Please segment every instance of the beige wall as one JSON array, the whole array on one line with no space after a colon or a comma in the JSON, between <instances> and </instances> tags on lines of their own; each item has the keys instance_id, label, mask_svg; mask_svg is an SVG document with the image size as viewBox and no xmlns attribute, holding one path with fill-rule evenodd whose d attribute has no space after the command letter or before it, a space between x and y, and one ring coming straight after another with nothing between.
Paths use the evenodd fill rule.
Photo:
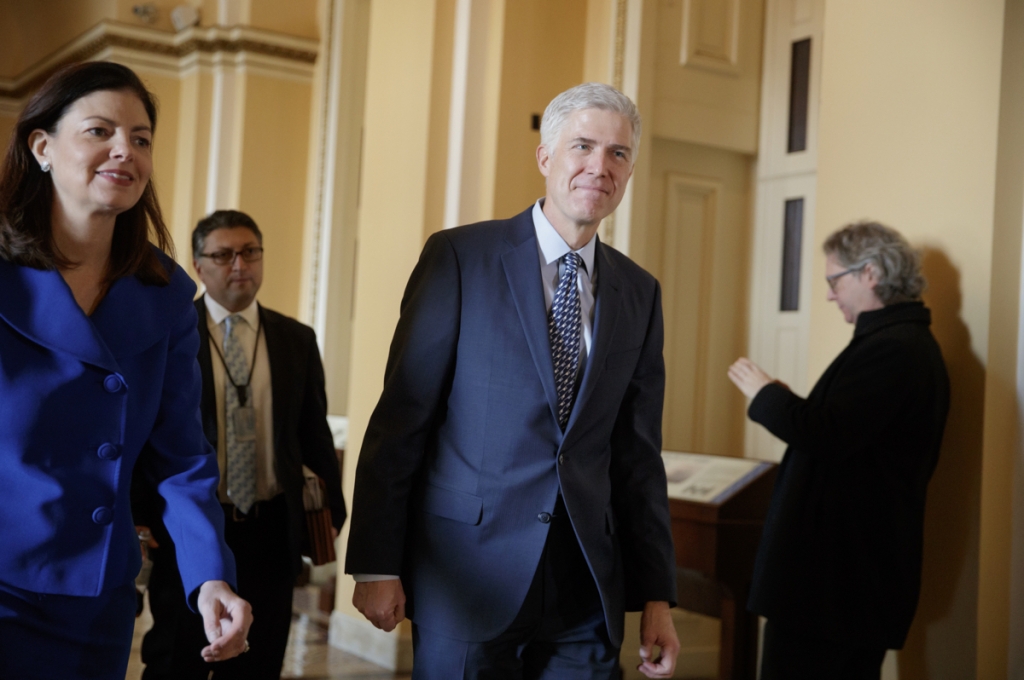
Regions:
<instances>
[{"instance_id":1,"label":"beige wall","mask_svg":"<svg viewBox=\"0 0 1024 680\"><path fill-rule=\"evenodd\" d=\"M175 141L178 163L175 169L174 192L170 195L161 187L165 210L169 201L172 206L168 222L178 249L178 260L195 277L191 262L190 234L197 221L205 215L205 198L209 164L208 159L210 139L209 112L212 108L213 88L213 78L211 74L196 70L183 77L180 82L179 111L178 117L180 122Z\"/></svg>"},{"instance_id":2,"label":"beige wall","mask_svg":"<svg viewBox=\"0 0 1024 680\"><path fill-rule=\"evenodd\" d=\"M745 398L725 377L727 367L745 351L747 332L748 251L750 240L750 187L753 159L743 154L655 137L645 152L652 155L650 187L643 198L650 203L647 250L631 254L635 260L658 278L662 285L665 332L666 392L663 419L663 446L666 450L742 456L745 415Z\"/></svg>"},{"instance_id":3,"label":"beige wall","mask_svg":"<svg viewBox=\"0 0 1024 680\"><path fill-rule=\"evenodd\" d=\"M175 206L173 198L177 181L178 149L177 141L181 131L180 104L180 82L177 78L144 72L139 74L146 86L156 97L159 103L157 128L154 137L154 167L152 181L158 193L165 223L171 229L179 262L185 262L188 255L187 245L176 238L173 227L175 220Z\"/></svg>"},{"instance_id":4,"label":"beige wall","mask_svg":"<svg viewBox=\"0 0 1024 680\"><path fill-rule=\"evenodd\" d=\"M23 0L0 0L0 74L0 78L12 78L58 49L105 18L117 18L117 0L34 0L30 3Z\"/></svg>"},{"instance_id":5,"label":"beige wall","mask_svg":"<svg viewBox=\"0 0 1024 680\"><path fill-rule=\"evenodd\" d=\"M560 92L582 81L584 52L587 24L587 0L508 0L506 6L498 133L496 177L494 195L494 216L504 218L520 213L545 192L543 179L537 168L535 150L540 142L540 133L531 129L531 114L542 114L549 101Z\"/></svg>"},{"instance_id":6,"label":"beige wall","mask_svg":"<svg viewBox=\"0 0 1024 680\"><path fill-rule=\"evenodd\" d=\"M926 555L921 605L906 649L898 655L901 678L1006 678L1007 629L1004 610L1008 592L1002 543L1008 534L1009 510L1004 501L990 508L990 484L1008 473L1003 455L992 448L990 435L1015 424L987 422L986 380L1005 376L989 358L990 343L1017 330L1015 309L1004 319L993 316L993 245L999 233L993 227L1003 18L1003 0L865 0L827 4L822 78L816 242L847 221L868 216L888 222L925 250L924 269L931 283L926 298L934 313L933 329L943 349L953 384L952 408L939 467L931 484L926 524ZM817 377L850 338L851 330L825 296L823 257L815 260L811 317L810 374Z\"/></svg>"},{"instance_id":7,"label":"beige wall","mask_svg":"<svg viewBox=\"0 0 1024 680\"><path fill-rule=\"evenodd\" d=\"M4 115L0 114L0 147L6 149L10 136L13 132L16 122L16 117Z\"/></svg>"},{"instance_id":8,"label":"beige wall","mask_svg":"<svg viewBox=\"0 0 1024 680\"><path fill-rule=\"evenodd\" d=\"M586 12L586 40L584 56L584 69L582 81L587 82L601 82L612 84L614 77L614 35L617 10L616 0L588 0Z\"/></svg>"},{"instance_id":9,"label":"beige wall","mask_svg":"<svg viewBox=\"0 0 1024 680\"><path fill-rule=\"evenodd\" d=\"M369 417L380 393L388 348L398 318L399 304L408 274L413 268L425 238L427 226L425 216L433 64L436 3L431 0L404 1L371 4L361 195L349 395L349 439L344 474L347 497L351 499L357 456ZM362 620L351 604L353 582L343 577L338 583L336 609L344 615ZM343 564L347 534L347 525L340 542L339 563Z\"/></svg>"},{"instance_id":10,"label":"beige wall","mask_svg":"<svg viewBox=\"0 0 1024 680\"><path fill-rule=\"evenodd\" d=\"M288 0L284 3L280 0L248 0L250 6L247 24L253 27L293 35L314 39L319 39L321 32L320 23L318 19L318 0Z\"/></svg>"},{"instance_id":11,"label":"beige wall","mask_svg":"<svg viewBox=\"0 0 1024 680\"><path fill-rule=\"evenodd\" d=\"M311 84L251 74L245 87L244 134L239 161L240 177L237 207L253 216L263 232L266 251L265 279L259 296L262 303L289 316L300 316L299 299L301 286L306 187L308 166Z\"/></svg>"},{"instance_id":12,"label":"beige wall","mask_svg":"<svg viewBox=\"0 0 1024 680\"><path fill-rule=\"evenodd\" d=\"M717 0L694 0L684 3L673 0L660 0L657 4L657 35L654 106L652 111L645 112L656 136L723 148L752 155L757 153L764 2L750 0L734 3Z\"/></svg>"}]
</instances>

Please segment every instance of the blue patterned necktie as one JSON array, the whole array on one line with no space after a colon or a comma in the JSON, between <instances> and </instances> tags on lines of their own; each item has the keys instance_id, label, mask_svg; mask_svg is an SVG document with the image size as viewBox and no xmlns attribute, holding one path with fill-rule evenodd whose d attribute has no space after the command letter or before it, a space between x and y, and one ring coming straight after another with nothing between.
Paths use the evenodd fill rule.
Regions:
<instances>
[{"instance_id":1,"label":"blue patterned necktie","mask_svg":"<svg viewBox=\"0 0 1024 680\"><path fill-rule=\"evenodd\" d=\"M571 252L562 257L563 270L553 298L549 319L549 336L551 347L558 404L558 420L562 431L566 427L573 405L575 384L579 360L581 319L580 297L577 282L578 268L581 260L578 254Z\"/></svg>"},{"instance_id":2,"label":"blue patterned necktie","mask_svg":"<svg viewBox=\"0 0 1024 680\"><path fill-rule=\"evenodd\" d=\"M231 385L247 385L250 376L248 362L236 332L237 326L243 322L241 315L235 314L225 318L225 332L223 346L223 356L226 369L231 376L224 386L227 462L227 477L228 495L239 511L246 514L256 501L256 449L254 436L239 436L236 412L244 406L253 408L251 388L245 386L246 404L241 404L239 390Z\"/></svg>"}]
</instances>

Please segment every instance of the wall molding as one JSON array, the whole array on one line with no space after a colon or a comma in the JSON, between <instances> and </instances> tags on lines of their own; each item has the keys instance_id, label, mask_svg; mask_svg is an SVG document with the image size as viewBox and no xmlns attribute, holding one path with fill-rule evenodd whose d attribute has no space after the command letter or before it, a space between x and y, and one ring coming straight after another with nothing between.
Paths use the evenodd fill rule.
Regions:
<instances>
[{"instance_id":1,"label":"wall molding","mask_svg":"<svg viewBox=\"0 0 1024 680\"><path fill-rule=\"evenodd\" d=\"M681 44L680 65L694 67L736 76L740 76L739 55L740 12L741 8L739 0L712 1L708 0L684 0L682 13ZM709 20L706 14L709 10L717 10L723 12L720 26Z\"/></svg>"},{"instance_id":2,"label":"wall molding","mask_svg":"<svg viewBox=\"0 0 1024 680\"><path fill-rule=\"evenodd\" d=\"M614 12L614 21L612 43L612 86L623 92L624 88L626 46L626 32L628 11L627 0L616 0ZM609 244L620 249L624 252L628 252L628 247L624 248L616 239L616 226L618 211L616 210L605 218L600 225L600 238ZM626 198L625 202L628 210L630 200ZM624 219L628 223L628 216Z\"/></svg>"},{"instance_id":3,"label":"wall molding","mask_svg":"<svg viewBox=\"0 0 1024 680\"><path fill-rule=\"evenodd\" d=\"M91 60L112 58L145 69L156 70L179 76L195 67L227 63L260 71L264 73L307 80L313 78L313 67L318 57L319 41L247 27L195 27L174 33L112 21L104 20L13 78L0 78L0 111L19 110L24 102L53 72L68 64Z\"/></svg>"},{"instance_id":4,"label":"wall molding","mask_svg":"<svg viewBox=\"0 0 1024 680\"><path fill-rule=\"evenodd\" d=\"M699 256L698 261L697 286L689 292L696 298L695 321L695 351L693 379L690 392L692 398L690 450L699 451L705 450L705 438L707 395L707 379L711 324L710 319L712 298L715 234L719 218L718 205L724 189L720 180L670 171L666 176L664 219L664 235L661 247L663 260L661 270L665 298L675 294L681 289L677 282L678 270L672 264L680 260L681 250L691 248L695 239ZM687 223L687 217L694 217L693 209L699 212L700 224ZM675 346L670 345L665 352L674 360ZM666 327L672 326L677 320L666 318ZM672 315L674 310L670 309L666 316Z\"/></svg>"}]
</instances>

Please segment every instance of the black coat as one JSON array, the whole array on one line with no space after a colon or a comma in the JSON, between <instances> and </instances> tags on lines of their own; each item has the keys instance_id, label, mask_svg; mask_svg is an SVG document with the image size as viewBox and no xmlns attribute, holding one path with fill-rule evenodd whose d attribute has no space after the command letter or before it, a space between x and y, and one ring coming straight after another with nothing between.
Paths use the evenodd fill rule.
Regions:
<instances>
[{"instance_id":1,"label":"black coat","mask_svg":"<svg viewBox=\"0 0 1024 680\"><path fill-rule=\"evenodd\" d=\"M301 553L306 536L302 491L304 482L302 465L306 465L325 481L333 525L340 530L346 518L346 509L341 489L340 476L332 435L326 419L327 410L324 374L314 331L308 326L260 305L259 313L267 348L271 377L275 471L276 478L285 495L288 512L288 545L283 547L288 550L295 575L301 570ZM217 409L205 298L201 297L195 301L200 339L198 361L202 378L201 416L205 436L216 450L218 439ZM163 505L153 490L137 478L133 483L133 508L136 524L150 525L159 543L169 540L160 521Z\"/></svg>"},{"instance_id":2,"label":"black coat","mask_svg":"<svg viewBox=\"0 0 1024 680\"><path fill-rule=\"evenodd\" d=\"M806 400L774 383L762 389L750 405L749 416L789 444L778 475L757 559L749 607L754 612L811 635L867 646L901 648L912 621L919 597L926 487L936 464L949 404L949 381L939 347L929 330L930 311L918 302L896 304L859 315L853 339L822 376Z\"/></svg>"}]
</instances>

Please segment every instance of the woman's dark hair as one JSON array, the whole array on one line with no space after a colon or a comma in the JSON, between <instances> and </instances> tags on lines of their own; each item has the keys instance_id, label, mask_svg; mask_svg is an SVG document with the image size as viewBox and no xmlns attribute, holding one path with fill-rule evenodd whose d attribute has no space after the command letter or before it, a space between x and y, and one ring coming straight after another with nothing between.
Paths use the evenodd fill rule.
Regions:
<instances>
[{"instance_id":1,"label":"woman's dark hair","mask_svg":"<svg viewBox=\"0 0 1024 680\"><path fill-rule=\"evenodd\" d=\"M153 97L132 69L110 62L86 62L62 68L49 78L30 100L20 115L10 139L0 170L0 258L20 265L41 269L75 266L53 245L51 215L54 197L51 177L41 170L29 148L29 138L33 131L41 129L53 134L65 113L78 99L97 91L128 91L139 98L149 117L151 128L155 131L157 112ZM166 253L173 254L172 240L163 218L151 179L136 205L116 216L107 281L133 274L146 284L167 285L169 274L150 244L150 230L155 244Z\"/></svg>"}]
</instances>

